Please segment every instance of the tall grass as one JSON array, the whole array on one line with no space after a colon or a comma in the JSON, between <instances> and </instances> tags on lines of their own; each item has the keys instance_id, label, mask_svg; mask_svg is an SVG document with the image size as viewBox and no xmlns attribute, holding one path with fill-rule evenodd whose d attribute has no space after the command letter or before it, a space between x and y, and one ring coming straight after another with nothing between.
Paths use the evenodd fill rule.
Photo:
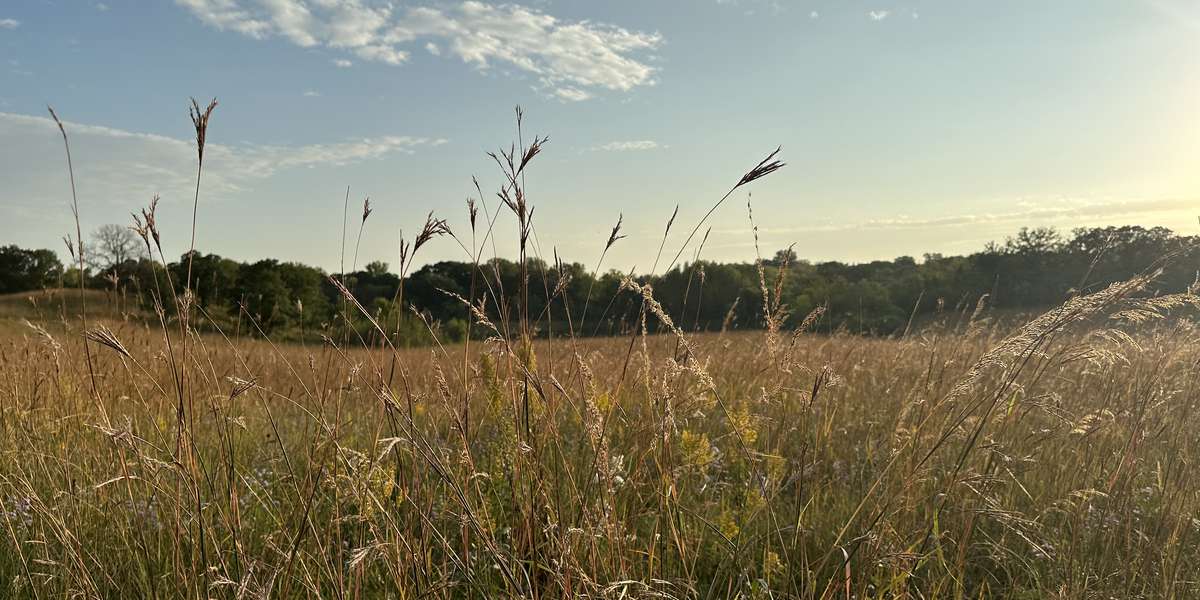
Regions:
<instances>
[{"instance_id":1,"label":"tall grass","mask_svg":"<svg viewBox=\"0 0 1200 600\"><path fill-rule=\"evenodd\" d=\"M537 251L533 205L524 184L547 140L519 141L493 156L505 181L492 208L482 192L467 205L469 236L432 215L401 253L402 275L425 245L440 237L459 244L477 270L462 312L475 323L463 344L440 344L419 350L394 347L393 324L371 313L334 277L346 300L342 319L366 318L375 330L371 337L329 335L322 346L284 344L207 324L216 334L199 334L188 319L205 319L203 308L190 305L190 281L156 281L157 321L44 319L0 340L0 596L18 598L212 598L609 597L724 598L1196 597L1200 592L1197 382L1200 330L1186 315L1195 295L1148 296L1154 270L1090 295L1075 296L1018 328L993 323L982 299L974 311L942 313L936 323L890 340L807 333L816 315L789 315L763 276L763 332L687 334L685 314L668 314L646 281L630 275L620 291L641 298L640 325L623 338L576 337L582 317L553 302L572 282L521 291L512 307L486 257L504 210L516 221L522 268ZM781 167L773 154L746 173L697 223L671 262L683 256L704 224L733 192ZM150 254L163 258L153 203L134 223ZM597 240L597 272L620 235L620 218L607 240ZM527 311L529 294L542 294L550 307L539 316Z\"/></svg>"}]
</instances>

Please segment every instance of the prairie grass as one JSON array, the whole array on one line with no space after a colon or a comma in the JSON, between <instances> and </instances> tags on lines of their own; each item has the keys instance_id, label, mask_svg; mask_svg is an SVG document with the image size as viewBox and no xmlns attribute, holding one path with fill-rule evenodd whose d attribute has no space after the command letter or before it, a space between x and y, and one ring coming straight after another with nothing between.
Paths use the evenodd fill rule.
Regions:
<instances>
[{"instance_id":1,"label":"prairie grass","mask_svg":"<svg viewBox=\"0 0 1200 600\"><path fill-rule=\"evenodd\" d=\"M645 282L631 276L621 290L642 300L642 324L621 338L576 338L571 314L526 315L520 306L492 307L513 318L493 325L482 307L495 300L484 250L502 209L516 217L523 263L536 230L523 178L547 140L537 137L494 156L506 179L499 206L471 202L469 244L434 216L403 251L402 272L423 244L453 235L476 262L478 278L462 310L490 335L460 344L401 350L381 323L346 292L342 318L367 318L378 335L360 339L345 328L319 343L283 344L262 338L249 315L238 329L199 333L205 311L191 302L187 282L161 281L157 314L126 320L104 312L116 299L89 298L89 320L63 309L0 328L0 596L7 598L415 598L419 597L808 598L1183 598L1200 596L1199 329L1187 316L1197 297L1147 295L1154 270L1092 294L1075 296L1022 324L993 322L984 302L889 339L806 332L815 315L787 315L766 279L761 332L691 333L678 328ZM773 154L741 178L729 193L781 167ZM541 318L556 319L563 337L533 335ZM142 220L137 223L152 255L160 235ZM599 253L621 240L619 221ZM522 290L551 297L562 290Z\"/></svg>"}]
</instances>

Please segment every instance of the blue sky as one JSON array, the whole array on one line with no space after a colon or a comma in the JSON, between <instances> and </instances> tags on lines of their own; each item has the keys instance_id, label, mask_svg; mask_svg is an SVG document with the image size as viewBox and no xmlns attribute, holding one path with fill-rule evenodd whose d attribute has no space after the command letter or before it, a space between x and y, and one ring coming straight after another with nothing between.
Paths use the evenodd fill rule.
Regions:
<instances>
[{"instance_id":1,"label":"blue sky","mask_svg":"<svg viewBox=\"0 0 1200 600\"><path fill-rule=\"evenodd\" d=\"M346 185L356 212L367 195L375 209L363 237L361 259L396 262L397 236L417 229L431 209L462 232L474 174L490 194L502 181L485 154L514 138L513 105L525 107L527 132L552 138L527 179L541 250L592 265L619 213L629 234L610 254L612 267L649 266L674 205L682 206L669 247L677 250L688 230L741 173L780 144L788 167L751 188L763 253L794 243L802 258L858 261L932 252L967 253L1022 226L1163 225L1194 235L1200 206L1200 3L1182 0L972 1L808 0L540 0L522 4L353 0L11 0L0 5L0 242L59 249L61 236L73 230L61 143L45 114L49 102L69 124L85 230L116 222L161 193L160 219L169 253L187 248L194 166L186 99L218 97L199 212L198 248L244 260L270 256L336 268ZM743 193L716 213L706 258L751 261L755 253ZM454 243L441 240L419 259L464 258ZM499 237L501 254L512 254L513 237ZM508 214L497 227L512 229Z\"/></svg>"}]
</instances>

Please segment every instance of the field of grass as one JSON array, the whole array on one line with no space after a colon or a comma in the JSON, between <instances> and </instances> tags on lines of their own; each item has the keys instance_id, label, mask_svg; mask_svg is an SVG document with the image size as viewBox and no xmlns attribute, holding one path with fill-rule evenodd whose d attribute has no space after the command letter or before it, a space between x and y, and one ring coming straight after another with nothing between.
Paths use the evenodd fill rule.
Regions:
<instances>
[{"instance_id":1,"label":"field of grass","mask_svg":"<svg viewBox=\"0 0 1200 600\"><path fill-rule=\"evenodd\" d=\"M77 318L81 309L81 297L78 290L66 289L47 289L0 295L0 326L12 328L27 320L45 324L51 322ZM134 302L125 297L97 290L85 290L83 301L89 308L89 314L95 318L111 320L124 320L142 312Z\"/></svg>"},{"instance_id":2,"label":"field of grass","mask_svg":"<svg viewBox=\"0 0 1200 600\"><path fill-rule=\"evenodd\" d=\"M991 326L981 315L947 315L945 322L897 340L764 332L521 342L500 336L463 346L397 351L337 344L277 346L260 339L192 335L135 322L92 325L94 390L77 322L62 330L8 329L0 349L0 591L3 597L569 597L960 597L1079 598L1192 597L1200 593L1197 382L1200 330L1187 320L1148 326L1146 319L1191 298L1135 299L1140 280L1087 297L1076 298L1021 328Z\"/></svg>"},{"instance_id":3,"label":"field of grass","mask_svg":"<svg viewBox=\"0 0 1200 600\"><path fill-rule=\"evenodd\" d=\"M519 304L479 308L504 296L491 290L484 255L499 210L512 211L519 228L520 264L526 264L532 210L523 194L524 167L540 150L539 139L495 157L508 181L494 214L470 204L470 247L479 277L462 309L488 337L418 349L396 349L390 323L380 323L345 290L341 320L369 322L375 332L330 327L321 343L266 340L247 313L224 331L193 302L189 281L155 280L158 314L127 318L118 297L78 289L78 305L63 292L0 298L0 597L7 598L922 598L1187 598L1200 596L1200 406L1200 330L1191 318L1197 296L1149 294L1153 272L1064 303L1026 321L997 320L982 301L890 338L808 333L814 315L788 318L775 285L762 281L764 329L756 332L698 333L680 331L646 282L629 277L619 293L640 298L642 323L620 338L577 338L568 334L573 314L523 312L529 294L557 295L563 290L522 290ZM401 253L401 274L430 238L454 235L434 217ZM165 265L152 205L134 225ZM783 166L770 157L748 172L710 211L737 189ZM201 157L208 115L196 104L193 115ZM486 314L513 316L496 327ZM604 249L620 239L618 221Z\"/></svg>"}]
</instances>

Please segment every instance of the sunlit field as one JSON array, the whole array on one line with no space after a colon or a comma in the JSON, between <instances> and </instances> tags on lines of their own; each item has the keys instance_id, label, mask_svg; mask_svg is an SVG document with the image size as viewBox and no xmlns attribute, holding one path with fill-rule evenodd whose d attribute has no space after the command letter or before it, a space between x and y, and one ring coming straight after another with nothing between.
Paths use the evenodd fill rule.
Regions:
<instances>
[{"instance_id":1,"label":"sunlit field","mask_svg":"<svg viewBox=\"0 0 1200 600\"><path fill-rule=\"evenodd\" d=\"M947 302L891 334L820 326L825 307L793 315L782 299L789 264L756 262L759 312L750 321L713 327L681 326L686 314L656 294L653 277L622 276L614 294L637 309L615 336L584 336L565 296L578 292L561 262L532 261L533 210L524 193L525 170L546 140L535 138L492 156L506 181L491 209L468 202L469 229L456 232L434 215L400 250L400 287L393 302L364 307L339 274L326 276L339 304L329 322L305 331L301 301L296 335L273 336L243 300L240 311L216 314L192 270L192 252L168 266L152 203L132 221L150 266L136 299L119 289L61 289L0 296L0 597L9 598L1095 598L1183 598L1200 596L1199 342L1193 288L1166 293L1154 285L1171 254L1122 282L1073 288L1058 305L1020 315L993 311L986 296ZM472 259L467 297L447 290L462 322L455 336L404 303L403 278L423 245L437 239L456 241ZM490 240L500 212L514 218L521 286L504 291ZM674 225L688 235L677 254L658 250L662 265L676 266L716 209L735 192L783 167L773 153L738 179L697 224ZM209 108L193 105L200 178ZM553 285L529 285L531 268L556 271ZM612 304L587 288L582 313ZM67 242L79 272L87 272L82 246ZM623 238L619 216L603 252ZM200 182L192 208L205 209ZM358 237L372 212L364 202ZM352 228L345 245L357 251Z\"/></svg>"},{"instance_id":2,"label":"sunlit field","mask_svg":"<svg viewBox=\"0 0 1200 600\"><path fill-rule=\"evenodd\" d=\"M1191 597L1199 592L1196 389L1200 331L1188 320L1154 323L1152 318L1191 298L1135 299L1142 279L1066 303L1018 328L991 326L984 310L944 314L938 324L892 339L782 332L639 335L600 339L509 339L500 334L465 345L399 350L340 343L278 345L232 332L187 335L149 321L90 323L92 374L83 352L83 332L74 320L7 326L0 349L1 578L5 597L613 597ZM658 318L651 290L642 289L651 318Z\"/></svg>"}]
</instances>

